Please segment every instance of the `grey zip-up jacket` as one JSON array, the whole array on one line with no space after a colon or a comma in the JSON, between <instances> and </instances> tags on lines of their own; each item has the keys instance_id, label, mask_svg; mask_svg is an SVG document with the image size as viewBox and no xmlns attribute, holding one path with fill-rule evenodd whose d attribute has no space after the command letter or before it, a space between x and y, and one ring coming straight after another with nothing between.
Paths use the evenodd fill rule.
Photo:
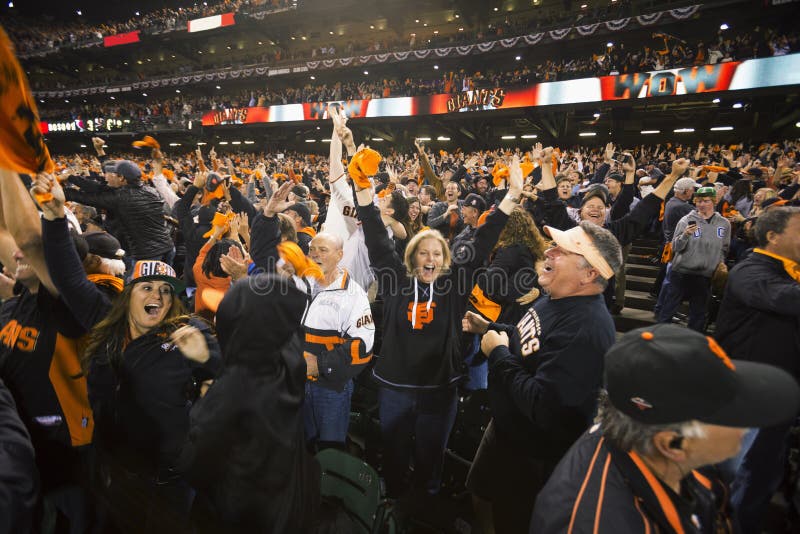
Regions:
<instances>
[{"instance_id":1,"label":"grey zip-up jacket","mask_svg":"<svg viewBox=\"0 0 800 534\"><path fill-rule=\"evenodd\" d=\"M676 225L672 240L674 256L672 262L672 269L679 273L701 275L710 278L719 264L725 260L730 246L731 230L730 222L719 214L715 212L707 222L697 211L692 211L681 219ZM688 224L693 221L697 223L697 228L694 234L690 236L684 234Z\"/></svg>"}]
</instances>

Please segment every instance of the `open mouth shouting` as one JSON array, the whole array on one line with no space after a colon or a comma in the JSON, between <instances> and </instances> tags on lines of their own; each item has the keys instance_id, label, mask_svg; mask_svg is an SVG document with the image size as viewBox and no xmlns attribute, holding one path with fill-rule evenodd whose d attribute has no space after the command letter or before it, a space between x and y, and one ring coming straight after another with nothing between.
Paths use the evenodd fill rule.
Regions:
<instances>
[{"instance_id":1,"label":"open mouth shouting","mask_svg":"<svg viewBox=\"0 0 800 534\"><path fill-rule=\"evenodd\" d=\"M158 317L163 307L163 305L155 303L149 303L144 306L145 313L151 317Z\"/></svg>"}]
</instances>

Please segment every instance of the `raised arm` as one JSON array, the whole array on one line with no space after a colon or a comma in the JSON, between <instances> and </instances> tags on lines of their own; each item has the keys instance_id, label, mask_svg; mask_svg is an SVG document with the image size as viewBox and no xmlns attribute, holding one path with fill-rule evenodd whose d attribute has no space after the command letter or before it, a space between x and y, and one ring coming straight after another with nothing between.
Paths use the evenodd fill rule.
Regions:
<instances>
[{"instance_id":1,"label":"raised arm","mask_svg":"<svg viewBox=\"0 0 800 534\"><path fill-rule=\"evenodd\" d=\"M38 202L42 208L43 216L41 223L43 242L43 253L45 262L52 276L52 282L64 302L81 325L88 330L105 317L111 305L107 295L87 278L84 268L70 237L67 222L65 218L64 193L57 181L51 177L40 175L35 182L31 192L39 198ZM47 192L53 197L48 200L41 196Z\"/></svg>"},{"instance_id":2,"label":"raised arm","mask_svg":"<svg viewBox=\"0 0 800 534\"><path fill-rule=\"evenodd\" d=\"M47 269L42 242L41 225L39 213L19 175L12 171L0 170L0 201L2 205L2 211L3 227L7 229L11 237L22 252L26 261L33 269L42 285L54 296L59 295ZM70 238L69 245L73 245ZM12 261L7 265L13 265Z\"/></svg>"}]
</instances>

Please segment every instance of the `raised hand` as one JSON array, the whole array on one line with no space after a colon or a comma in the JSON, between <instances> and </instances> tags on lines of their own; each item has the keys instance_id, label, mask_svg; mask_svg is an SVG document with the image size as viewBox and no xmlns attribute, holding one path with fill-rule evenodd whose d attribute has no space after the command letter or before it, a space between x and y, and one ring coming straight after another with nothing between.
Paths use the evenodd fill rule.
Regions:
<instances>
[{"instance_id":1,"label":"raised hand","mask_svg":"<svg viewBox=\"0 0 800 534\"><path fill-rule=\"evenodd\" d=\"M36 176L30 191L35 201L41 208L45 219L52 221L56 219L65 217L65 196L62 188L55 176L49 174L43 173Z\"/></svg>"},{"instance_id":2,"label":"raised hand","mask_svg":"<svg viewBox=\"0 0 800 534\"><path fill-rule=\"evenodd\" d=\"M280 187L271 197L264 209L265 216L270 217L274 216L275 214L283 211L292 205L293 203L286 200L290 191L294 185L291 181L287 180Z\"/></svg>"},{"instance_id":3,"label":"raised hand","mask_svg":"<svg viewBox=\"0 0 800 534\"><path fill-rule=\"evenodd\" d=\"M538 142L532 146L531 157L532 161L541 160L543 155L543 147L541 142Z\"/></svg>"},{"instance_id":4,"label":"raised hand","mask_svg":"<svg viewBox=\"0 0 800 534\"><path fill-rule=\"evenodd\" d=\"M610 163L613 159L614 154L615 150L615 147L613 143L609 142L606 146L604 152L604 161Z\"/></svg>"},{"instance_id":5,"label":"raised hand","mask_svg":"<svg viewBox=\"0 0 800 534\"><path fill-rule=\"evenodd\" d=\"M210 352L205 338L201 331L195 327L190 325L185 325L171 334L171 340L186 358L199 363L205 363L210 358Z\"/></svg>"}]
</instances>

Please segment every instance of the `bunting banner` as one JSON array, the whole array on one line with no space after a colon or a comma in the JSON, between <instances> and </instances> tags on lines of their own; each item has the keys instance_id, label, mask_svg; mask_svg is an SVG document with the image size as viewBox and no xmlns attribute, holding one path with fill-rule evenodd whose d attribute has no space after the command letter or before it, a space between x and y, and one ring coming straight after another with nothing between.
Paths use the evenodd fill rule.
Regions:
<instances>
[{"instance_id":1,"label":"bunting banner","mask_svg":"<svg viewBox=\"0 0 800 534\"><path fill-rule=\"evenodd\" d=\"M644 26L652 26L664 17L671 17L676 20L684 20L696 14L702 8L699 4L686 7L637 16L559 29L467 45L382 53L333 59L314 60L279 68L271 68L265 65L252 65L244 69L224 69L192 75L188 83L195 83L224 80L230 75L231 78L248 77L254 74L258 76L275 76L292 73L378 63L397 62L413 59L421 60L431 57L455 57L486 53L499 48L508 49L520 46L530 46L538 44L547 37L554 41L559 41L569 36L573 29L580 36L594 35L601 27L613 32L620 31L634 23ZM34 92L35 97L66 97L80 95L81 91L92 90L99 94L111 91L113 87L105 86L97 86L92 88L82 88L69 90ZM152 81L154 87L173 85L178 85L184 78L173 77Z\"/></svg>"}]
</instances>

